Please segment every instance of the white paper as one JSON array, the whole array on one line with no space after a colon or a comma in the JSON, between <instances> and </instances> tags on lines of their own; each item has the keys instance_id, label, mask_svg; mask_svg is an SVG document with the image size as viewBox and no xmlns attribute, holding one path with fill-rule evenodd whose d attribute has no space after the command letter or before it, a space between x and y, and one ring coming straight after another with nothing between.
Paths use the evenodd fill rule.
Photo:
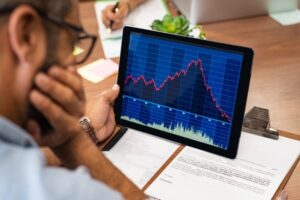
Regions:
<instances>
[{"instance_id":1,"label":"white paper","mask_svg":"<svg viewBox=\"0 0 300 200\"><path fill-rule=\"evenodd\" d=\"M102 39L101 37L102 47L104 52L104 56L107 58L111 58L120 57L121 48L121 44L122 42L121 38L112 39ZM101 35L100 32L99 34Z\"/></svg>"},{"instance_id":2,"label":"white paper","mask_svg":"<svg viewBox=\"0 0 300 200\"><path fill-rule=\"evenodd\" d=\"M154 136L144 133L130 129L125 133L125 134L110 151L104 152L107 158L116 166L134 183L141 189L151 178L167 160L175 151L179 146L179 144Z\"/></svg>"},{"instance_id":3,"label":"white paper","mask_svg":"<svg viewBox=\"0 0 300 200\"><path fill-rule=\"evenodd\" d=\"M162 19L164 15L168 13L163 0L149 0L146 1L131 12L129 16L124 20L124 25L142 28L150 29L150 26L155 19ZM111 0L113 1L100 1L96 2L95 7L97 20L99 29L99 33L103 47L104 53L106 58L116 57L120 56L121 44L122 33L122 29L117 30L107 34L107 29L102 21L102 16L101 12L108 4L113 4L117 1Z\"/></svg>"},{"instance_id":4,"label":"white paper","mask_svg":"<svg viewBox=\"0 0 300 200\"><path fill-rule=\"evenodd\" d=\"M300 11L298 8L298 0L268 0L268 8L270 17L282 25L286 26L295 24L300 23Z\"/></svg>"},{"instance_id":5,"label":"white paper","mask_svg":"<svg viewBox=\"0 0 300 200\"><path fill-rule=\"evenodd\" d=\"M298 157L300 152L300 142L283 137L280 137L278 141L246 133L242 133L238 155L235 160L227 159L223 157L189 147L186 147L170 164L159 176L150 187L146 190L146 194L165 200L190 199L201 199L218 200L222 199L239 200L267 200L271 199L282 181Z\"/></svg>"},{"instance_id":6,"label":"white paper","mask_svg":"<svg viewBox=\"0 0 300 200\"><path fill-rule=\"evenodd\" d=\"M119 68L117 64L111 60L107 59L100 59L96 61L80 68L78 69L78 73L84 78L94 83L97 83L117 73Z\"/></svg>"},{"instance_id":7,"label":"white paper","mask_svg":"<svg viewBox=\"0 0 300 200\"><path fill-rule=\"evenodd\" d=\"M270 14L270 18L271 17L282 25L286 26L289 25L293 25L299 23L300 23L300 11L299 9L295 9L295 10L283 12L274 13Z\"/></svg>"}]
</instances>

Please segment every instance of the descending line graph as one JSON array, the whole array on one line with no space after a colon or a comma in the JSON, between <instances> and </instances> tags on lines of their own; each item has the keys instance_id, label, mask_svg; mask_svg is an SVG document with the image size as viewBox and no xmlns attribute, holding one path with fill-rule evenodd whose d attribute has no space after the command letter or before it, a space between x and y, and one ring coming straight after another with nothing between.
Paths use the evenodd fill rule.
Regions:
<instances>
[{"instance_id":1,"label":"descending line graph","mask_svg":"<svg viewBox=\"0 0 300 200\"><path fill-rule=\"evenodd\" d=\"M142 34L132 33L130 39L126 65L123 80L121 115L121 119L137 124L165 132L167 134L171 134L197 141L225 149L228 147L229 142L239 78L243 56L232 52L228 52L187 43L151 37Z\"/></svg>"},{"instance_id":2,"label":"descending line graph","mask_svg":"<svg viewBox=\"0 0 300 200\"><path fill-rule=\"evenodd\" d=\"M158 86L153 78L149 81L147 81L143 74L139 76L140 77L134 78L131 74L127 76L125 80L125 84L127 84L131 81L133 81L133 84L138 84L142 80L145 86L150 86L152 85L155 91L158 92L170 81L172 81L181 76L185 76L188 74L189 70L192 66L197 66L200 70L203 81L203 83L211 98L211 100L215 105L216 109L220 112L222 117L226 118L229 123L231 120L230 116L224 111L221 108L213 94L212 87L208 85L206 77L203 68L201 59L196 60L198 61L193 60L189 63L186 69L182 69L178 72L177 72L172 76L173 75L168 75L166 79Z\"/></svg>"}]
</instances>

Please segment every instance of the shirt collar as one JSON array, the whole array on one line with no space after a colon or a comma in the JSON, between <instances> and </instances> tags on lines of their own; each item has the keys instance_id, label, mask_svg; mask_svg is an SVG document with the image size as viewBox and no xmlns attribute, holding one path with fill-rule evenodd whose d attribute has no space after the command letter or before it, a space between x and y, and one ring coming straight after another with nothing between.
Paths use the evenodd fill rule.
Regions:
<instances>
[{"instance_id":1,"label":"shirt collar","mask_svg":"<svg viewBox=\"0 0 300 200\"><path fill-rule=\"evenodd\" d=\"M7 143L11 143L19 146L28 147L36 147L37 145L33 138L26 132L18 126L4 117L0 116L0 140L1 140Z\"/></svg>"}]
</instances>

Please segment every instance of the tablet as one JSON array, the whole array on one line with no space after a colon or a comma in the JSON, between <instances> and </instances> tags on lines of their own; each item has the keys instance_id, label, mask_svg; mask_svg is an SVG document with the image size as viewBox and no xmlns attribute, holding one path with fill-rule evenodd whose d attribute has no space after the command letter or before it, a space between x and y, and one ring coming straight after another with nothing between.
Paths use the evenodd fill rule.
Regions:
<instances>
[{"instance_id":1,"label":"tablet","mask_svg":"<svg viewBox=\"0 0 300 200\"><path fill-rule=\"evenodd\" d=\"M148 30L129 27L124 27L118 79L121 90L115 104L116 122L120 125L141 131L230 158L236 157L239 139L241 132L250 79L253 56L253 51L248 48L219 43Z\"/></svg>"}]
</instances>

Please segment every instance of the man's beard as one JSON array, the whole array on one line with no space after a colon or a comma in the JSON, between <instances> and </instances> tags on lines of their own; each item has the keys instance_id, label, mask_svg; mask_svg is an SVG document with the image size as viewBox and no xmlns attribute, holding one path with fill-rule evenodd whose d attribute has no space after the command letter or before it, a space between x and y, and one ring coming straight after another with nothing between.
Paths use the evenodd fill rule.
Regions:
<instances>
[{"instance_id":1,"label":"man's beard","mask_svg":"<svg viewBox=\"0 0 300 200\"><path fill-rule=\"evenodd\" d=\"M28 119L31 119L37 122L40 128L41 134L44 135L51 133L54 130L52 126L49 122L40 111L39 111L30 103L29 102L28 113ZM42 67L41 66L40 72L47 73L49 68L53 65L52 62L48 62L51 60L47 60ZM33 89L36 89L40 91L41 92L35 85L34 83L33 85Z\"/></svg>"}]
</instances>

